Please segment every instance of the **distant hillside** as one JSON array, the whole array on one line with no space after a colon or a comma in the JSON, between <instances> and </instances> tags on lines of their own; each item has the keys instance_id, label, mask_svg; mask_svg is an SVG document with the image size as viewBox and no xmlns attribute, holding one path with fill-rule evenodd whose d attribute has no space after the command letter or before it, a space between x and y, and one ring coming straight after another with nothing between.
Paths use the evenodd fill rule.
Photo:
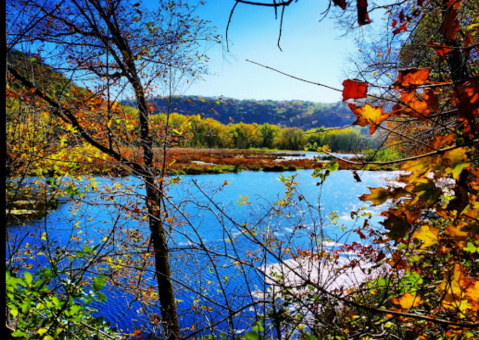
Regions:
<instances>
[{"instance_id":1,"label":"distant hillside","mask_svg":"<svg viewBox=\"0 0 479 340\"><path fill-rule=\"evenodd\" d=\"M318 103L306 101L238 100L224 97L221 101L216 98L202 98L194 96L174 97L176 112L186 115L193 115L202 114L202 116L212 118L224 124L232 122L237 123L279 124L283 127L297 127L306 130L313 128L326 127L338 127L351 124L353 120L345 118L352 115L352 113L345 103ZM165 105L163 99L159 98L155 100L155 107L164 109ZM154 112L157 113L161 112L161 109Z\"/></svg>"}]
</instances>

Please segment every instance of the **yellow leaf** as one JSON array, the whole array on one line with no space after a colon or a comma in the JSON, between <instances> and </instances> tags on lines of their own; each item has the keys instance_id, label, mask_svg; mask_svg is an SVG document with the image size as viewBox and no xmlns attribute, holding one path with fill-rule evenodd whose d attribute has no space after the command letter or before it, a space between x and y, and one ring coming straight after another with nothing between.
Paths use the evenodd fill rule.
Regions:
<instances>
[{"instance_id":1,"label":"yellow leaf","mask_svg":"<svg viewBox=\"0 0 479 340\"><path fill-rule=\"evenodd\" d=\"M38 330L37 333L41 335L42 334L46 333L48 330L46 328L42 328Z\"/></svg>"},{"instance_id":2,"label":"yellow leaf","mask_svg":"<svg viewBox=\"0 0 479 340\"><path fill-rule=\"evenodd\" d=\"M438 230L433 227L427 225L423 225L412 234L412 238L414 238L423 241L423 243L420 248L422 249L438 244L438 239L437 237L439 233L439 230Z\"/></svg>"},{"instance_id":3,"label":"yellow leaf","mask_svg":"<svg viewBox=\"0 0 479 340\"><path fill-rule=\"evenodd\" d=\"M459 180L459 176L462 172L463 168L470 165L467 161L468 159L466 154L466 150L463 148L459 148L445 153L444 158L450 161L449 166L450 167L446 169L446 173L452 173L455 180Z\"/></svg>"},{"instance_id":4,"label":"yellow leaf","mask_svg":"<svg viewBox=\"0 0 479 340\"><path fill-rule=\"evenodd\" d=\"M391 112L384 113L384 109L380 106L376 107L369 104L365 104L365 106L359 107L351 103L347 105L353 112L358 119L352 125L359 125L363 127L370 125L370 134L374 133L379 125L388 118L393 113Z\"/></svg>"}]
</instances>

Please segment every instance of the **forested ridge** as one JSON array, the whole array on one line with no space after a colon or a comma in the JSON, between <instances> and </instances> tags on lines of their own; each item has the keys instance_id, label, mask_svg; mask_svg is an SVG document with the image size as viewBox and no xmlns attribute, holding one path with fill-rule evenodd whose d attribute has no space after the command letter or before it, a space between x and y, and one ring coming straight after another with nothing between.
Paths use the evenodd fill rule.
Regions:
<instances>
[{"instance_id":1,"label":"forested ridge","mask_svg":"<svg viewBox=\"0 0 479 340\"><path fill-rule=\"evenodd\" d=\"M331 103L320 103L296 100L288 101L258 100L241 100L232 98L212 97L186 96L178 96L174 98L174 104L175 112L186 115L195 115L200 114L204 117L208 118L212 118L224 124L240 122L250 124L254 123L261 124L266 123L283 127L296 127L305 130L313 128L328 127L341 127L352 123L352 116L347 104L341 102ZM165 99L159 98L154 99L155 107L154 114L163 112L166 106ZM132 102L124 101L125 104L136 106Z\"/></svg>"}]
</instances>

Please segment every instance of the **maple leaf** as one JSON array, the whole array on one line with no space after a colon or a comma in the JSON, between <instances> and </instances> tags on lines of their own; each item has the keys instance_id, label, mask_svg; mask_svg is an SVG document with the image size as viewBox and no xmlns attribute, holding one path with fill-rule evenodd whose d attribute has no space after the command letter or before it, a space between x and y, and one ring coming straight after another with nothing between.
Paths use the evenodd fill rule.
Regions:
<instances>
[{"instance_id":1,"label":"maple leaf","mask_svg":"<svg viewBox=\"0 0 479 340\"><path fill-rule=\"evenodd\" d=\"M422 302L422 301L419 295L414 295L410 292L406 292L399 298L392 298L391 301L393 303L401 306L401 309L406 310L419 306Z\"/></svg>"},{"instance_id":2,"label":"maple leaf","mask_svg":"<svg viewBox=\"0 0 479 340\"><path fill-rule=\"evenodd\" d=\"M433 227L427 225L423 225L413 233L411 237L417 239L421 241L423 241L423 243L420 248L423 249L427 248L434 245L438 244L438 238L439 230Z\"/></svg>"},{"instance_id":3,"label":"maple leaf","mask_svg":"<svg viewBox=\"0 0 479 340\"><path fill-rule=\"evenodd\" d=\"M367 0L357 0L358 21L359 26L369 24L372 22L369 17L368 15L367 8L367 4L368 6Z\"/></svg>"},{"instance_id":4,"label":"maple leaf","mask_svg":"<svg viewBox=\"0 0 479 340\"><path fill-rule=\"evenodd\" d=\"M343 91L343 102L349 99L353 99L366 98L367 96L368 83L356 80L344 80L342 84L344 88Z\"/></svg>"},{"instance_id":5,"label":"maple leaf","mask_svg":"<svg viewBox=\"0 0 479 340\"><path fill-rule=\"evenodd\" d=\"M462 312L470 307L467 300L463 299L463 293L467 293L468 297L477 302L477 293L475 289L477 285L477 280L472 280L465 275L463 266L460 264L455 264L452 270L445 271L444 279L438 288L445 293L445 295L442 303L445 308L452 309L460 309Z\"/></svg>"},{"instance_id":6,"label":"maple leaf","mask_svg":"<svg viewBox=\"0 0 479 340\"><path fill-rule=\"evenodd\" d=\"M391 112L384 113L384 109L380 106L376 107L369 104L365 104L365 106L359 107L351 103L347 105L353 112L358 119L351 125L359 125L363 127L370 125L370 129L369 130L370 134L373 134L381 123L387 119L393 113Z\"/></svg>"},{"instance_id":7,"label":"maple leaf","mask_svg":"<svg viewBox=\"0 0 479 340\"><path fill-rule=\"evenodd\" d=\"M394 84L396 91L401 87L402 88L412 86L417 86L425 84L430 72L430 68L424 68L420 69L414 67L410 68L399 70L398 78Z\"/></svg>"},{"instance_id":8,"label":"maple leaf","mask_svg":"<svg viewBox=\"0 0 479 340\"><path fill-rule=\"evenodd\" d=\"M479 224L476 222L466 223L468 222L461 222L456 225L451 225L446 228L445 233L453 238L454 242L461 248L466 247L468 241L471 237L472 239L476 238L479 233Z\"/></svg>"},{"instance_id":9,"label":"maple leaf","mask_svg":"<svg viewBox=\"0 0 479 340\"><path fill-rule=\"evenodd\" d=\"M371 194L364 194L358 198L362 201L369 201L373 202L372 206L376 206L382 204L391 198L396 201L398 198L406 196L410 194L409 192L401 188L397 188L391 191L385 189L380 187L378 188L373 188L369 187Z\"/></svg>"},{"instance_id":10,"label":"maple leaf","mask_svg":"<svg viewBox=\"0 0 479 340\"><path fill-rule=\"evenodd\" d=\"M385 228L389 230L388 237L396 242L402 239L406 236L411 227L407 220L407 216L403 213L398 216L392 214L388 214L388 218L384 221L380 222Z\"/></svg>"},{"instance_id":11,"label":"maple leaf","mask_svg":"<svg viewBox=\"0 0 479 340\"><path fill-rule=\"evenodd\" d=\"M390 195L389 191L385 189L380 187L378 188L374 188L368 187L371 193L369 194L364 194L358 198L362 201L369 201L373 202L372 206L376 206L382 204L387 201L390 197Z\"/></svg>"},{"instance_id":12,"label":"maple leaf","mask_svg":"<svg viewBox=\"0 0 479 340\"><path fill-rule=\"evenodd\" d=\"M426 182L417 181L421 184L419 184L413 188L413 191L418 193L416 200L427 204L432 205L437 202L443 193L441 188L436 186L435 182L429 178Z\"/></svg>"}]
</instances>

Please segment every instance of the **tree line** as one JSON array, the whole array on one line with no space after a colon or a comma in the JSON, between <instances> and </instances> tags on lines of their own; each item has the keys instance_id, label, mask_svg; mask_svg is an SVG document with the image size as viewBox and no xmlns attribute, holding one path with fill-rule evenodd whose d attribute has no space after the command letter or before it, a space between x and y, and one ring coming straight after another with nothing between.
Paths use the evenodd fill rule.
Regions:
<instances>
[{"instance_id":1,"label":"tree line","mask_svg":"<svg viewBox=\"0 0 479 340\"><path fill-rule=\"evenodd\" d=\"M381 137L371 137L364 133L364 129L357 127L333 128L312 128L304 130L296 127L282 127L269 123L259 124L255 123L249 124L244 122L224 124L212 118L206 118L199 114L195 115L184 115L174 112L169 115L168 122L170 129L178 135L177 145L181 147L206 148L233 148L240 149L259 148L289 150L304 150L307 145L327 146L332 152L358 152L375 147L380 144ZM151 121L161 125L166 123L167 117L163 114L152 115Z\"/></svg>"}]
</instances>

